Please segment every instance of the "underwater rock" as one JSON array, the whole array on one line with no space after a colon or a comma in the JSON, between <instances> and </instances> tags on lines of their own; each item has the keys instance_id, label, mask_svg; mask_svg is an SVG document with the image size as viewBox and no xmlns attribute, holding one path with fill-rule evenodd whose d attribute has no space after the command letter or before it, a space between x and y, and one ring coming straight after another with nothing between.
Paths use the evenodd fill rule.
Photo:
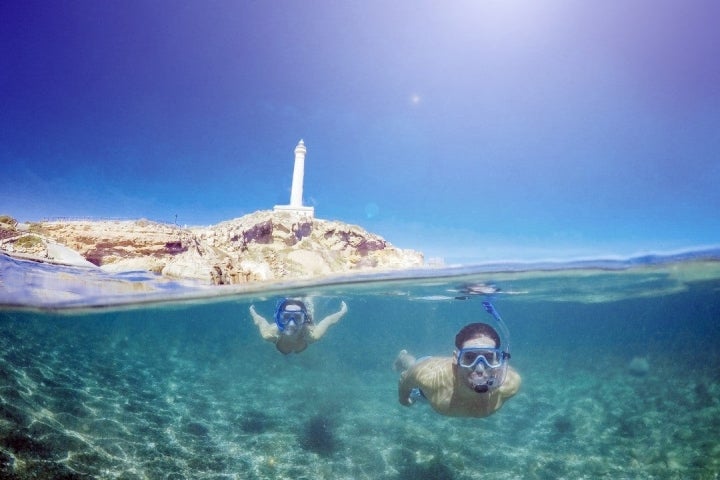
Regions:
<instances>
[{"instance_id":1,"label":"underwater rock","mask_svg":"<svg viewBox=\"0 0 720 480\"><path fill-rule=\"evenodd\" d=\"M6 434L0 440L0 444L16 454L21 454L36 458L48 459L53 457L53 451L45 444L33 438L29 435L26 429L12 431Z\"/></svg>"},{"instance_id":2,"label":"underwater rock","mask_svg":"<svg viewBox=\"0 0 720 480\"><path fill-rule=\"evenodd\" d=\"M191 434L199 437L203 437L208 436L209 432L209 428L201 423L197 422L189 422L186 427L186 431Z\"/></svg>"},{"instance_id":3,"label":"underwater rock","mask_svg":"<svg viewBox=\"0 0 720 480\"><path fill-rule=\"evenodd\" d=\"M0 479L6 472L10 472L14 468L15 464L15 459L10 455L0 450Z\"/></svg>"},{"instance_id":4,"label":"underwater rock","mask_svg":"<svg viewBox=\"0 0 720 480\"><path fill-rule=\"evenodd\" d=\"M560 436L564 436L569 434L573 432L574 426L570 418L566 416L557 416L552 423L555 434Z\"/></svg>"},{"instance_id":5,"label":"underwater rock","mask_svg":"<svg viewBox=\"0 0 720 480\"><path fill-rule=\"evenodd\" d=\"M334 431L334 423L332 419L324 415L320 414L313 417L306 423L301 434L300 443L303 448L316 453L322 456L331 456L339 447L337 438Z\"/></svg>"},{"instance_id":6,"label":"underwater rock","mask_svg":"<svg viewBox=\"0 0 720 480\"><path fill-rule=\"evenodd\" d=\"M251 410L247 412L240 418L239 423L240 427L244 433L248 433L255 434L262 433L276 425L274 419L263 412L259 410Z\"/></svg>"},{"instance_id":7,"label":"underwater rock","mask_svg":"<svg viewBox=\"0 0 720 480\"><path fill-rule=\"evenodd\" d=\"M648 374L650 369L650 365L648 359L645 357L633 357L628 366L628 370L632 375L639 376L644 376Z\"/></svg>"}]
</instances>

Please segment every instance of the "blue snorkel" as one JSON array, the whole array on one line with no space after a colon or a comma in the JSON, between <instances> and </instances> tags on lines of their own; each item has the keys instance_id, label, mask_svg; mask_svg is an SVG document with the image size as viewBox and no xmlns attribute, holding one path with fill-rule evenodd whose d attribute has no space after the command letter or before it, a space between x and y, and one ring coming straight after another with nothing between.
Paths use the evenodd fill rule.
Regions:
<instances>
[{"instance_id":1,"label":"blue snorkel","mask_svg":"<svg viewBox=\"0 0 720 480\"><path fill-rule=\"evenodd\" d=\"M510 341L510 336L508 328L491 302L487 301L483 301L482 304L486 312L493 316L500 328L502 336L504 337L504 342L503 355L505 359L510 359L510 351L509 347Z\"/></svg>"},{"instance_id":2,"label":"blue snorkel","mask_svg":"<svg viewBox=\"0 0 720 480\"><path fill-rule=\"evenodd\" d=\"M498 388L504 383L510 358L509 343L509 330L492 304L488 301L483 301L482 305L488 314L492 315L499 327L501 340L499 345L494 348L474 347L462 348L457 353L457 365L472 372L472 379L468 378L470 382L470 387L476 392L482 394Z\"/></svg>"}]
</instances>

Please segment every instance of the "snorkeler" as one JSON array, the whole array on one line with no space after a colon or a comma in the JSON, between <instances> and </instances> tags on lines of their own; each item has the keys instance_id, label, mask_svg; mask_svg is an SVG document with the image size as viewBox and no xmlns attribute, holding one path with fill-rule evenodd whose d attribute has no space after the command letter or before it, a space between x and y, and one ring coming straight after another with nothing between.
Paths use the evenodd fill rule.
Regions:
<instances>
[{"instance_id":1,"label":"snorkeler","mask_svg":"<svg viewBox=\"0 0 720 480\"><path fill-rule=\"evenodd\" d=\"M299 353L306 349L308 345L320 339L327 331L330 326L338 322L347 312L347 307L344 301L341 301L341 307L339 311L326 317L315 325L311 315L304 302L296 299L283 299L278 304L274 318L274 323L270 323L263 317L256 312L253 305L249 310L255 324L258 328L263 339L275 343L277 349L284 354Z\"/></svg>"},{"instance_id":2,"label":"snorkeler","mask_svg":"<svg viewBox=\"0 0 720 480\"><path fill-rule=\"evenodd\" d=\"M455 337L456 349L452 357L426 357L416 360L406 350L402 350L395 361L395 368L402 371L398 388L399 402L405 406L410 406L418 397L426 399L437 413L450 416L486 417L500 409L504 402L518 392L521 381L519 374L508 365L510 357L507 329L492 305L488 302L483 302L484 307L498 322L505 337L502 349L500 334L491 326L484 323L471 323L462 328Z\"/></svg>"}]
</instances>

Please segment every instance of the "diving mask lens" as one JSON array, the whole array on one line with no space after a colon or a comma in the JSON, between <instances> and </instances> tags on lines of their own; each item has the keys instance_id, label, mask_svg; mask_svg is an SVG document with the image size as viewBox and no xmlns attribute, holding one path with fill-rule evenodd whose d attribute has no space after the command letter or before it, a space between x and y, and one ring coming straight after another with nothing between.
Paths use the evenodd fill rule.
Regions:
<instances>
[{"instance_id":1,"label":"diving mask lens","mask_svg":"<svg viewBox=\"0 0 720 480\"><path fill-rule=\"evenodd\" d=\"M281 323L283 327L285 327L292 322L297 326L299 326L305 323L305 317L304 313L299 311L297 312L289 312L285 311L280 313L279 318L279 323Z\"/></svg>"},{"instance_id":2,"label":"diving mask lens","mask_svg":"<svg viewBox=\"0 0 720 480\"><path fill-rule=\"evenodd\" d=\"M279 303L276 309L274 319L279 331L288 335L292 335L298 331L303 325L312 323L312 320L307 311L303 302L297 300L285 299Z\"/></svg>"},{"instance_id":3,"label":"diving mask lens","mask_svg":"<svg viewBox=\"0 0 720 480\"><path fill-rule=\"evenodd\" d=\"M467 380L474 391L480 393L485 393L500 387L504 382L507 372L509 353L495 348L467 348L459 351L457 361L460 368L464 369L467 376Z\"/></svg>"},{"instance_id":4,"label":"diving mask lens","mask_svg":"<svg viewBox=\"0 0 720 480\"><path fill-rule=\"evenodd\" d=\"M458 365L467 368L474 368L478 363L482 362L485 367L494 368L499 367L503 362L503 352L498 349L492 348L467 348L465 349L461 349L458 354Z\"/></svg>"}]
</instances>

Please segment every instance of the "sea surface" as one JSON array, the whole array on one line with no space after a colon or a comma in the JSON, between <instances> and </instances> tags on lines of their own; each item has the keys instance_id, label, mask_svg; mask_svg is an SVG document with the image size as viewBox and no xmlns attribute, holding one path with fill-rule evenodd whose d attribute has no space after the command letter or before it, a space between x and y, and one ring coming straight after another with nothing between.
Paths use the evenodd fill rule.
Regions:
<instances>
[{"instance_id":1,"label":"sea surface","mask_svg":"<svg viewBox=\"0 0 720 480\"><path fill-rule=\"evenodd\" d=\"M326 279L320 282L296 282L224 288L168 281L140 272L121 275L0 258L0 478L5 479L489 479L717 479L720 475L720 251L714 250L673 255L569 263L497 264ZM510 330L511 364L522 377L521 391L492 416L480 419L443 417L421 402L404 408L397 399L398 374L391 366L401 348L417 355L452 355L454 334L468 322L493 320L482 308L482 300L491 300ZM269 319L279 298L302 297L313 303L315 320L338 310L342 300L349 306L346 316L319 341L300 354L285 356L261 339L247 311L251 305Z\"/></svg>"}]
</instances>

